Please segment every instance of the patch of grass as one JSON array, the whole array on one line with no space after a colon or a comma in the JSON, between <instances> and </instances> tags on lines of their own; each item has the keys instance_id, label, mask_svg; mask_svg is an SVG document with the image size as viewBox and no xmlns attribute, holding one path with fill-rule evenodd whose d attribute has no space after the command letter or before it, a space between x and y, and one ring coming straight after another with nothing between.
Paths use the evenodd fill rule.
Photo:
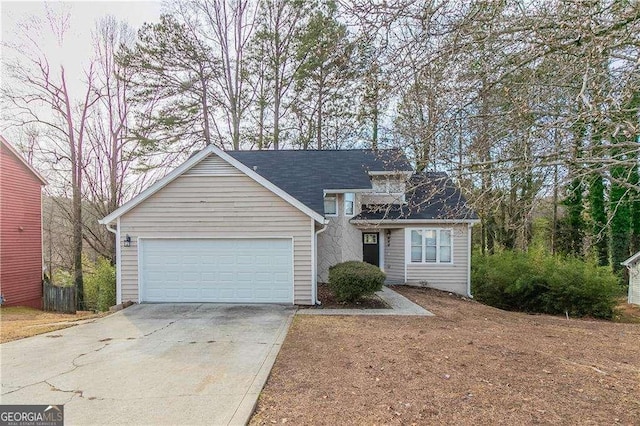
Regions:
<instances>
[{"instance_id":1,"label":"patch of grass","mask_svg":"<svg viewBox=\"0 0 640 426\"><path fill-rule=\"evenodd\" d=\"M75 314L63 314L52 312L48 312L28 307L21 307L4 307L0 308L0 343L3 343L66 328L76 325L77 321L86 319L97 318L105 315L87 311L80 311Z\"/></svg>"}]
</instances>

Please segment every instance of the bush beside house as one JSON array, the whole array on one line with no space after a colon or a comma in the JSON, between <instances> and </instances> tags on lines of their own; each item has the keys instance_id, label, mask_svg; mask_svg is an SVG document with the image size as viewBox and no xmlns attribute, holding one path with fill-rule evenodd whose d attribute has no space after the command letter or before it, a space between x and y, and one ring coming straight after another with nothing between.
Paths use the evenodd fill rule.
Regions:
<instances>
[{"instance_id":1,"label":"bush beside house","mask_svg":"<svg viewBox=\"0 0 640 426\"><path fill-rule=\"evenodd\" d=\"M98 260L93 269L85 275L84 282L85 310L106 311L112 306L116 304L116 274L115 267L106 259L103 258Z\"/></svg>"},{"instance_id":2,"label":"bush beside house","mask_svg":"<svg viewBox=\"0 0 640 426\"><path fill-rule=\"evenodd\" d=\"M106 258L100 258L95 264L85 260L84 265L84 294L85 310L100 311L107 311L112 306L116 305L116 269ZM54 285L64 287L69 286L73 286L73 276L71 272L60 269L53 274L52 281Z\"/></svg>"},{"instance_id":3,"label":"bush beside house","mask_svg":"<svg viewBox=\"0 0 640 426\"><path fill-rule=\"evenodd\" d=\"M348 261L332 266L329 270L329 287L338 300L344 302L352 302L364 296L371 295L382 289L386 276L378 267L364 262L354 261Z\"/></svg>"},{"instance_id":4,"label":"bush beside house","mask_svg":"<svg viewBox=\"0 0 640 426\"><path fill-rule=\"evenodd\" d=\"M471 277L474 296L480 301L489 305L507 310L553 314L567 314L573 316L589 316L599 318L611 318L616 304L616 297L620 291L617 277L608 269L576 258L555 256L545 253L526 253L510 251L484 256L477 254L473 256Z\"/></svg>"}]
</instances>

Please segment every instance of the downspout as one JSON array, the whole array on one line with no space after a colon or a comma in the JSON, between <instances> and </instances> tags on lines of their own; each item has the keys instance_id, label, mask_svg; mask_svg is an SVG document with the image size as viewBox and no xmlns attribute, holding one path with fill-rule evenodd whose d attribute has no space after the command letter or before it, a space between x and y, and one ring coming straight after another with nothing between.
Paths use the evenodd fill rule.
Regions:
<instances>
[{"instance_id":1,"label":"downspout","mask_svg":"<svg viewBox=\"0 0 640 426\"><path fill-rule=\"evenodd\" d=\"M321 303L317 297L317 274L318 252L317 247L318 235L326 230L329 222L325 218L325 222L322 228L315 232L314 237L314 245L315 249L314 251L315 255L313 261L314 270L313 273L313 299L314 305L321 305Z\"/></svg>"},{"instance_id":2,"label":"downspout","mask_svg":"<svg viewBox=\"0 0 640 426\"><path fill-rule=\"evenodd\" d=\"M472 298L474 297L471 293L471 267L472 245L472 229L474 224L473 222L468 224L468 248L467 282L467 297Z\"/></svg>"},{"instance_id":3,"label":"downspout","mask_svg":"<svg viewBox=\"0 0 640 426\"><path fill-rule=\"evenodd\" d=\"M115 237L116 259L116 304L122 303L121 284L120 252L120 234L119 229L121 227L113 228L110 224L106 223L104 225L108 231L113 233ZM119 224L119 217L118 219L118 226Z\"/></svg>"}]
</instances>

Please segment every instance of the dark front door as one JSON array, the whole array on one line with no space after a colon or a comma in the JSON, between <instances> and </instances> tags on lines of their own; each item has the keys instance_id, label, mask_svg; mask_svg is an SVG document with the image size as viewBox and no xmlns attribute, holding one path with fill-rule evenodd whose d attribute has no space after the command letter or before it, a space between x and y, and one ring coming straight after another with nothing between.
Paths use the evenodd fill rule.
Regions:
<instances>
[{"instance_id":1,"label":"dark front door","mask_svg":"<svg viewBox=\"0 0 640 426\"><path fill-rule=\"evenodd\" d=\"M371 264L379 267L379 233L375 232L363 232L363 261Z\"/></svg>"}]
</instances>

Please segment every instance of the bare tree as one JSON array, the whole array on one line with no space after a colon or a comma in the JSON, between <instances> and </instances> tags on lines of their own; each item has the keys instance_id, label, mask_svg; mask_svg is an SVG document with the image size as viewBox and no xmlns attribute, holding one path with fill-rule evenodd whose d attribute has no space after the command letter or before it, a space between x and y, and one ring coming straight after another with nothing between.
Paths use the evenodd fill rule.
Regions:
<instances>
[{"instance_id":1,"label":"bare tree","mask_svg":"<svg viewBox=\"0 0 640 426\"><path fill-rule=\"evenodd\" d=\"M217 108L225 117L232 148L239 149L242 136L241 128L245 114L255 96L248 89L248 60L247 55L250 41L255 31L259 4L249 0L198 0L193 2L176 4L176 14L193 32L197 38L207 45L219 64L219 72L214 75L216 90L220 95L216 103Z\"/></svg>"},{"instance_id":2,"label":"bare tree","mask_svg":"<svg viewBox=\"0 0 640 426\"><path fill-rule=\"evenodd\" d=\"M43 128L42 138L38 140L38 149L42 160L57 164L64 173L62 177L71 188L72 210L71 214L73 233L72 241L74 280L77 293L77 304L79 309L84 308L82 255L83 247L83 228L82 219L86 140L88 124L93 106L98 102L102 95L95 89L96 65L91 60L84 73L84 87L82 95L78 98L74 98L69 85L70 81L64 65L57 66L50 64L47 54L43 51L38 35L42 32L44 24L33 20L23 25L22 44L11 46L19 57L7 65L7 70L10 77L16 84L4 85L2 92L3 98L10 109L9 123L15 126L33 125ZM61 44L68 29L69 17L68 13L57 14L50 10L46 24L55 31L56 40Z\"/></svg>"},{"instance_id":3,"label":"bare tree","mask_svg":"<svg viewBox=\"0 0 640 426\"><path fill-rule=\"evenodd\" d=\"M96 74L95 87L101 94L99 102L94 105L94 110L87 127L86 178L86 202L88 206L84 221L85 242L94 250L104 257L115 260L115 247L113 243L113 235L102 226L96 226L98 220L112 212L128 198L139 192L144 184L154 174L136 173L135 169L139 163L135 154L140 144L139 139L130 137L129 133L133 118L133 112L129 101L128 82L133 71L116 61L117 51L124 46L132 46L135 41L135 32L127 25L109 16L98 21L93 36L93 45L96 56Z\"/></svg>"}]
</instances>

